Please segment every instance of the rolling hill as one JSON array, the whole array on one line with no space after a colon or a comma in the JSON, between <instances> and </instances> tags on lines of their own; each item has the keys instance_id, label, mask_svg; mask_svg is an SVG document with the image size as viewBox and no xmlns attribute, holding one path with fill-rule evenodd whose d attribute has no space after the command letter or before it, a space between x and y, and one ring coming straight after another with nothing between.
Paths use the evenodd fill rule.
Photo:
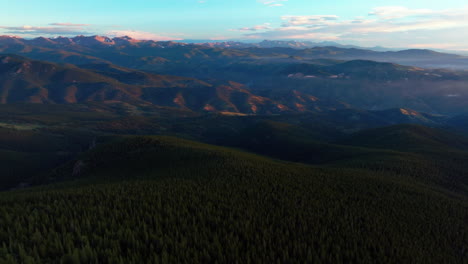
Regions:
<instances>
[{"instance_id":1,"label":"rolling hill","mask_svg":"<svg viewBox=\"0 0 468 264\"><path fill-rule=\"evenodd\" d=\"M239 151L169 137L118 137L82 155L74 166L65 166L55 175L67 174L68 182L58 185L0 194L1 214L0 237L8 239L10 243L1 250L0 260L8 262L24 261L69 262L137 262L141 261L191 263L250 261L256 260L273 261L362 262L363 258L370 262L393 263L402 259L417 263L460 263L466 256L466 226L464 222L467 207L466 198L444 192L438 187L388 177L386 172L372 173L365 170L344 170L315 168L303 165L276 161ZM82 164L76 174L76 164Z\"/></svg>"},{"instance_id":2,"label":"rolling hill","mask_svg":"<svg viewBox=\"0 0 468 264\"><path fill-rule=\"evenodd\" d=\"M286 98L278 98L274 100L253 94L246 86L235 82L214 80L210 83L192 78L162 75L135 70L108 64L98 64L86 65L81 68L71 65L64 65L32 60L14 55L6 55L0 57L1 64L0 69L1 103L71 103L100 102L104 103L119 102L141 105L149 104L183 109L200 112L226 112L256 114L262 114L301 111L314 111L335 108L333 104L317 104L318 99L307 95L302 96L295 94L297 101L290 101ZM297 100L305 102L300 105Z\"/></svg>"},{"instance_id":3,"label":"rolling hill","mask_svg":"<svg viewBox=\"0 0 468 264\"><path fill-rule=\"evenodd\" d=\"M328 65L312 64L272 64L270 69L257 72L264 64L255 64L240 72L240 65L220 73L219 78L202 80L192 78L157 74L110 64L87 64L80 67L68 64L59 64L31 60L14 55L2 55L0 68L1 103L27 102L44 103L121 102L136 105L150 105L170 107L200 112L228 112L250 114L267 114L327 111L355 107L374 110L381 110L389 108L409 108L425 112L446 114L463 113L467 111L463 100L467 95L463 85L466 81L466 74L434 70L426 70L386 63L367 61L336 62ZM248 84L222 80L229 77L245 81L253 74L256 81Z\"/></svg>"},{"instance_id":4,"label":"rolling hill","mask_svg":"<svg viewBox=\"0 0 468 264\"><path fill-rule=\"evenodd\" d=\"M129 105L88 103L84 104L0 104L0 117L4 122L0 131L1 187L15 190L0 193L0 239L10 241L0 247L0 262L99 262L161 262L196 263L264 260L271 261L311 260L317 262L335 262L362 263L363 258L370 262L393 263L402 259L417 263L461 263L466 257L466 220L468 184L466 175L468 156L464 137L439 129L410 125L401 125L365 130L361 129L412 120L433 125L452 119L398 109L377 112L351 109L313 113L280 115L231 116L220 114L198 114L166 108L142 108L136 114ZM125 136L129 133L175 135L223 145L217 146L168 136Z\"/></svg>"},{"instance_id":5,"label":"rolling hill","mask_svg":"<svg viewBox=\"0 0 468 264\"><path fill-rule=\"evenodd\" d=\"M253 95L239 84L231 83L216 86L190 78L157 75L123 68L111 65L94 65L95 71L80 68L70 65L61 65L45 62L28 60L17 56L8 55L0 57L2 63L0 68L1 98L2 103L30 102L35 103L69 103L98 102L109 102L116 101L137 104L151 104L176 107L198 111L257 112L257 108L267 107L276 108L275 103L270 100Z\"/></svg>"},{"instance_id":6,"label":"rolling hill","mask_svg":"<svg viewBox=\"0 0 468 264\"><path fill-rule=\"evenodd\" d=\"M460 135L453 134L447 131L416 125L397 125L399 126L385 127L362 131L354 134L349 138L344 141L342 141L352 145L386 149L393 149L403 151L419 151L430 150L437 151L441 149L448 149L465 151L468 150L468 139Z\"/></svg>"},{"instance_id":7,"label":"rolling hill","mask_svg":"<svg viewBox=\"0 0 468 264\"><path fill-rule=\"evenodd\" d=\"M29 60L24 58L13 55L0 56L1 65L0 68L0 81L2 89L1 103L27 102L40 103L77 103L89 101L115 101L143 103L141 97L144 92L142 88L149 87L157 88L164 87L184 87L188 85L194 86L207 84L188 78L184 78L152 75L136 72L137 71L130 72L125 76L120 74L120 80L113 79L111 73L107 76L94 71L79 68L72 65L62 65L46 62ZM139 86L128 84L136 81L145 83Z\"/></svg>"}]
</instances>

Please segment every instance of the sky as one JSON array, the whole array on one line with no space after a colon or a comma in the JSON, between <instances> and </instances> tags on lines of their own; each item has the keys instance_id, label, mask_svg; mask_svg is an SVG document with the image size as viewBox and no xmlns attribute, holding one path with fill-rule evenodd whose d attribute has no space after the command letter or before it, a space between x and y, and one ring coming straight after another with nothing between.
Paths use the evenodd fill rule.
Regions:
<instances>
[{"instance_id":1,"label":"sky","mask_svg":"<svg viewBox=\"0 0 468 264\"><path fill-rule=\"evenodd\" d=\"M260 41L264 39L275 40L292 40L331 41L368 47L379 46L401 48L436 48L468 51L468 0L462 0L314 0L77 0L0 0L0 35L12 35L28 38L43 36L47 37L85 35L128 36L139 39L168 40L233 40Z\"/></svg>"}]
</instances>

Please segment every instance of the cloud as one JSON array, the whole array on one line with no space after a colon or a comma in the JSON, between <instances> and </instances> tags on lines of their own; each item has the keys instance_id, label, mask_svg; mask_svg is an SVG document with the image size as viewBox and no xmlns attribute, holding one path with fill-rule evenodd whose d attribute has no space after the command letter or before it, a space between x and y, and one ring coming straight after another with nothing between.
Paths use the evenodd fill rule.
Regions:
<instances>
[{"instance_id":1,"label":"cloud","mask_svg":"<svg viewBox=\"0 0 468 264\"><path fill-rule=\"evenodd\" d=\"M150 32L139 31L129 30L113 30L105 33L107 36L112 37L117 37L128 36L135 39L142 40L150 40L161 41L178 40L182 40L182 38L177 37L163 36Z\"/></svg>"},{"instance_id":2,"label":"cloud","mask_svg":"<svg viewBox=\"0 0 468 264\"><path fill-rule=\"evenodd\" d=\"M230 30L233 31L253 31L268 30L272 29L270 25L270 23L263 23L265 24L258 25L251 27L245 27L237 29Z\"/></svg>"},{"instance_id":3,"label":"cloud","mask_svg":"<svg viewBox=\"0 0 468 264\"><path fill-rule=\"evenodd\" d=\"M66 36L87 35L102 34L101 32L94 32L89 28L90 24L76 24L66 22L68 23L50 23L49 26L32 26L28 25L20 26L0 26L0 30L8 34L26 36L35 36L39 35L44 36L58 36L56 35ZM160 41L177 40L181 40L180 36L165 36L149 32L130 30L121 30L114 27L114 29L104 33L103 34L110 37L128 36L140 40L155 40Z\"/></svg>"},{"instance_id":4,"label":"cloud","mask_svg":"<svg viewBox=\"0 0 468 264\"><path fill-rule=\"evenodd\" d=\"M375 44L382 44L382 41L387 40L394 46L400 39L408 42L404 44L432 43L434 36L430 32L436 32L440 35L446 36L449 32L457 32L457 34L451 34L449 38L445 40L448 42L455 41L467 43L468 39L460 32L465 32L468 27L468 8L439 10L421 9L414 9L398 6L385 6L375 8L363 16L352 19L343 19L336 15L319 15L315 14L307 15L286 15L281 17L281 22L280 26L257 32L255 30L256 26L243 28L241 31L252 31L251 33L247 33L243 36L247 38L270 39L303 39L336 40L374 43Z\"/></svg>"},{"instance_id":5,"label":"cloud","mask_svg":"<svg viewBox=\"0 0 468 264\"><path fill-rule=\"evenodd\" d=\"M14 27L4 26L0 26L0 29L3 29L7 34L30 35L75 35L88 34L88 32L81 27L43 27L24 25L26 26L18 26Z\"/></svg>"},{"instance_id":6,"label":"cloud","mask_svg":"<svg viewBox=\"0 0 468 264\"><path fill-rule=\"evenodd\" d=\"M276 7L285 5L283 3L283 2L287 2L289 0L258 0L258 2L267 6L272 7Z\"/></svg>"},{"instance_id":7,"label":"cloud","mask_svg":"<svg viewBox=\"0 0 468 264\"><path fill-rule=\"evenodd\" d=\"M394 19L412 16L425 15L430 15L434 13L434 11L427 9L411 9L401 6L384 6L382 7L378 7L373 9L369 14L370 15L376 16L382 19Z\"/></svg>"},{"instance_id":8,"label":"cloud","mask_svg":"<svg viewBox=\"0 0 468 264\"><path fill-rule=\"evenodd\" d=\"M89 24L76 24L67 22L65 23L51 23L48 25L57 26L74 27L87 27L91 25Z\"/></svg>"},{"instance_id":9,"label":"cloud","mask_svg":"<svg viewBox=\"0 0 468 264\"><path fill-rule=\"evenodd\" d=\"M87 24L75 24L66 22L68 23L50 23L49 26L33 26L29 25L17 26L0 26L1 30L8 34L29 35L79 35L83 34L84 35L90 33L85 29L91 25Z\"/></svg>"},{"instance_id":10,"label":"cloud","mask_svg":"<svg viewBox=\"0 0 468 264\"><path fill-rule=\"evenodd\" d=\"M335 15L311 15L307 16L283 16L281 19L285 22L281 25L284 27L297 26L318 25L322 25L327 22L330 21L338 20L339 17Z\"/></svg>"}]
</instances>

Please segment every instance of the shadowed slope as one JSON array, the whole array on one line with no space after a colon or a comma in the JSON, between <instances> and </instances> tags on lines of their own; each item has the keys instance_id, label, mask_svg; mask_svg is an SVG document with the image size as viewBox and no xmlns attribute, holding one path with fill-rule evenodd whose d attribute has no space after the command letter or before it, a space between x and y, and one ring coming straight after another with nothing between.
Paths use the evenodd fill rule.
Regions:
<instances>
[{"instance_id":1,"label":"shadowed slope","mask_svg":"<svg viewBox=\"0 0 468 264\"><path fill-rule=\"evenodd\" d=\"M102 184L88 185L84 181L5 195L1 195L0 236L9 239L9 247L3 248L0 260L11 261L30 259L45 262L69 261L75 259L86 262L112 262L120 258L127 262L164 261L168 260L179 263L274 261L340 262L355 263L369 262L394 263L402 260L418 263L457 263L467 255L463 247L466 242L466 200L456 196L452 197L421 185L386 178L384 174L371 173L361 170L315 169L304 165L278 162L233 150L173 138L159 137L125 137L98 148L82 156L83 172L80 177ZM53 247L57 234L73 251L67 253L60 243Z\"/></svg>"},{"instance_id":2,"label":"shadowed slope","mask_svg":"<svg viewBox=\"0 0 468 264\"><path fill-rule=\"evenodd\" d=\"M373 129L361 131L342 141L342 143L351 145L385 149L392 149L402 151L436 151L446 149L468 151L468 139L460 135L453 134L443 130L416 125L397 125L393 126Z\"/></svg>"}]
</instances>

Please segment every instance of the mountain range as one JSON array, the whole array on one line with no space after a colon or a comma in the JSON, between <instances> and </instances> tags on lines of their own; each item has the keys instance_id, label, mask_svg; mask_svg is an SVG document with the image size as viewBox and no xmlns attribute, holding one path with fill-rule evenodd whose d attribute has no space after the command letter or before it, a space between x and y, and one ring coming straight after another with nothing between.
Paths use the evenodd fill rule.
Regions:
<instances>
[{"instance_id":1,"label":"mountain range","mask_svg":"<svg viewBox=\"0 0 468 264\"><path fill-rule=\"evenodd\" d=\"M86 64L78 66L67 64L59 64L32 60L14 55L0 56L0 94L2 103L30 102L35 103L80 103L92 101L101 102L119 101L137 105L145 104L174 107L195 111L226 112L249 114L267 114L332 110L354 107L373 110L400 107L435 113L464 113L466 107L463 102L468 94L460 86L468 80L468 74L441 70L427 70L393 64L359 60L337 63L329 65L307 64L289 64L277 66L273 69L266 69L260 65L252 65L232 64L226 72L230 73L243 72L250 78L253 74L257 81L278 78L279 87L271 87L274 83L262 83L255 87L224 79L199 79L157 74L110 64ZM354 89L349 92L339 92L343 89ZM382 86L376 89L373 85ZM239 79L244 80L239 73ZM421 83L424 89L419 89ZM406 91L411 87L413 91ZM223 75L212 74L218 77ZM440 86L445 86L443 91Z\"/></svg>"},{"instance_id":2,"label":"mountain range","mask_svg":"<svg viewBox=\"0 0 468 264\"><path fill-rule=\"evenodd\" d=\"M0 75L2 102L71 103L93 101L121 101L133 104L147 104L173 107L195 111L226 112L249 114L268 114L332 110L352 107L373 110L382 110L390 108L408 108L423 112L448 115L461 114L468 112L465 102L468 97L465 87L468 77L467 71L440 69L427 69L415 66L404 66L386 61L414 60L418 61L441 62L446 60L463 62L465 58L457 55L440 53L428 50L412 50L381 52L353 48L319 47L302 49L284 48L222 48L172 42L140 41L127 37L113 38L94 36L25 39L0 36L0 52L13 55L3 55Z\"/></svg>"},{"instance_id":3,"label":"mountain range","mask_svg":"<svg viewBox=\"0 0 468 264\"><path fill-rule=\"evenodd\" d=\"M254 47L263 48L289 48L302 49L318 47L327 47L332 46L342 48L354 48L365 49L361 47L353 45L343 45L336 42L328 41L319 42L305 41L297 41L293 40L289 41L285 40L263 40L263 41L252 43L243 42L239 41L230 41L216 42L210 41L202 42L195 42L201 45L213 47L226 48L250 48ZM390 51L395 49L386 48L382 47L375 47L371 48L365 48L367 49L377 51Z\"/></svg>"},{"instance_id":4,"label":"mountain range","mask_svg":"<svg viewBox=\"0 0 468 264\"><path fill-rule=\"evenodd\" d=\"M39 37L34 39L25 39L7 36L0 36L0 52L20 54L36 59L41 59L57 61L64 60L73 63L78 59L91 61L96 60L110 60L115 63L117 58L125 60L129 60L135 56L156 60L160 58L168 60L181 59L189 60L206 59L259 58L298 58L307 59L328 58L348 60L357 59L365 59L391 62L420 67L446 68L452 64L452 68L467 69L467 58L459 55L417 49L390 51L384 49L372 50L354 46L345 46L331 42L317 43L286 41L264 41L257 44L234 42L226 42L207 44L196 44L168 41L139 40L128 37L119 37L111 38L103 36L79 36L71 38L64 37L50 38ZM128 61L121 61L121 63L131 63Z\"/></svg>"},{"instance_id":5,"label":"mountain range","mask_svg":"<svg viewBox=\"0 0 468 264\"><path fill-rule=\"evenodd\" d=\"M266 41L256 44L231 43L196 44L136 40L128 37L87 36L25 39L3 36L0 42L0 263L406 263L465 263L468 258L468 177L468 82L467 57L425 50L382 51L312 43Z\"/></svg>"},{"instance_id":6,"label":"mountain range","mask_svg":"<svg viewBox=\"0 0 468 264\"><path fill-rule=\"evenodd\" d=\"M65 65L31 60L13 55L0 56L0 87L1 103L52 103L117 102L123 102L138 105L149 105L175 107L194 111L225 112L252 114L269 114L285 112L325 110L340 107L346 107L346 104L334 103L324 103L312 96L295 91L290 92L290 96L282 99L275 100L253 94L243 85L235 82L214 80L210 83L191 78L155 74L121 67L109 64L96 64L84 65L80 68L71 64Z\"/></svg>"}]
</instances>

